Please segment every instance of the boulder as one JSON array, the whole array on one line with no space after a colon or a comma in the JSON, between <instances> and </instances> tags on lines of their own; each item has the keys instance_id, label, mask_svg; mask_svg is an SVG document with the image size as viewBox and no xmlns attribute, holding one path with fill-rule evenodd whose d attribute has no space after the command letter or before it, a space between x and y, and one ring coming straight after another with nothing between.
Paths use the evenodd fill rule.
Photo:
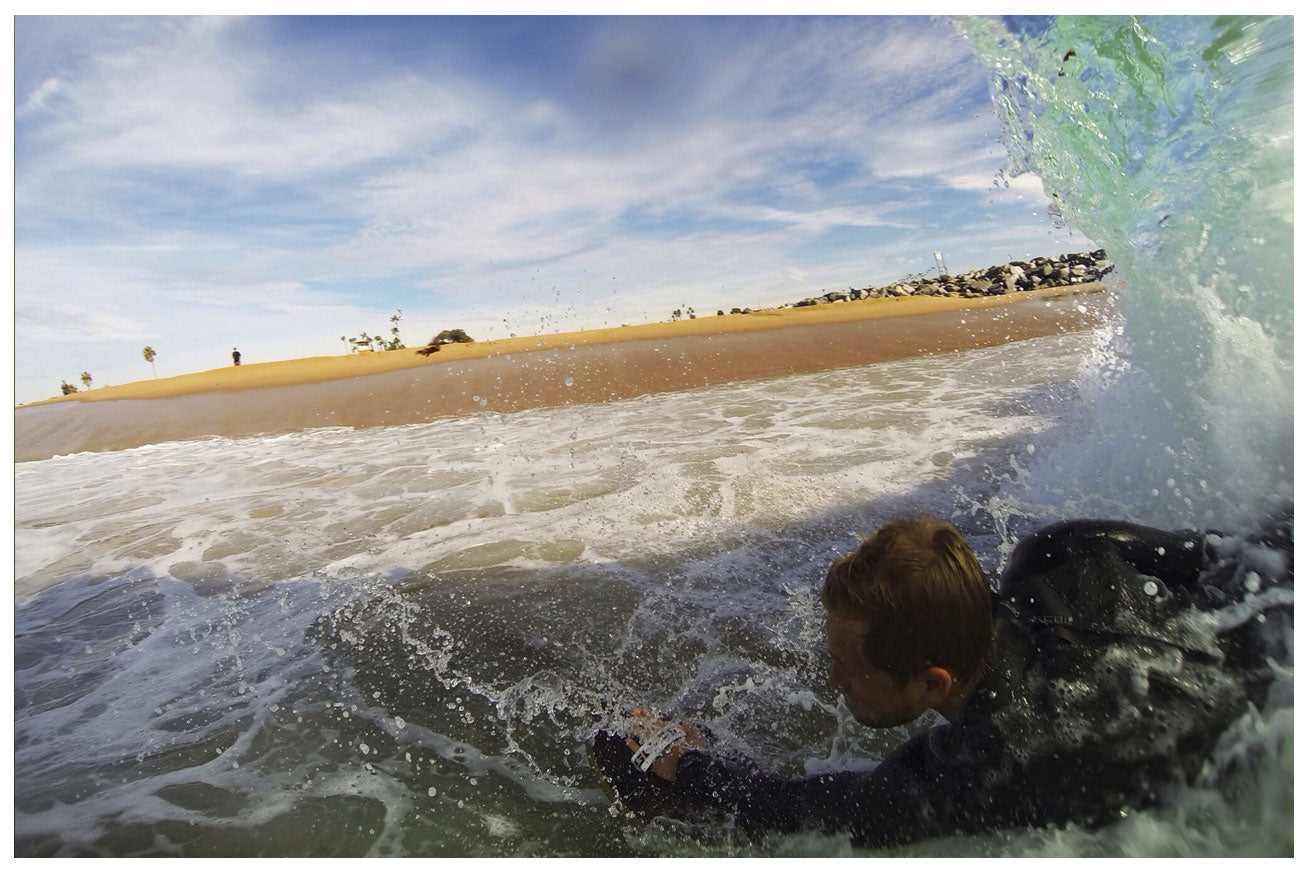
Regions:
<instances>
[{"instance_id":1,"label":"boulder","mask_svg":"<svg viewBox=\"0 0 1311 874\"><path fill-rule=\"evenodd\" d=\"M1096 281L1115 269L1103 248L1092 252L1070 253L1050 257L1038 256L1029 260L1014 260L1004 264L970 270L963 273L902 280L884 287L850 288L846 291L827 293L782 306L789 307L804 307L840 301L909 296L914 295L975 297L986 295L996 295L1044 287L1054 287ZM732 313L748 313L752 310L733 308Z\"/></svg>"}]
</instances>

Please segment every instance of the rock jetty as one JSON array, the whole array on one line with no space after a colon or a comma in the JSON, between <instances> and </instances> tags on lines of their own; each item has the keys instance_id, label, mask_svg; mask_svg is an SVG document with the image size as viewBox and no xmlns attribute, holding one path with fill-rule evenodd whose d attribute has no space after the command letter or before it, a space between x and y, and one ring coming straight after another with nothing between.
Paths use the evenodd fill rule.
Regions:
<instances>
[{"instance_id":1,"label":"rock jetty","mask_svg":"<svg viewBox=\"0 0 1311 874\"><path fill-rule=\"evenodd\" d=\"M906 279L884 287L851 288L801 300L783 307L804 307L833 302L877 298L915 296L932 296L974 298L1047 287L1058 287L1099 281L1115 268L1104 249L1091 252L1073 253L1050 258L1038 257L1028 261L1013 261L1003 265L973 270L965 273Z\"/></svg>"}]
</instances>

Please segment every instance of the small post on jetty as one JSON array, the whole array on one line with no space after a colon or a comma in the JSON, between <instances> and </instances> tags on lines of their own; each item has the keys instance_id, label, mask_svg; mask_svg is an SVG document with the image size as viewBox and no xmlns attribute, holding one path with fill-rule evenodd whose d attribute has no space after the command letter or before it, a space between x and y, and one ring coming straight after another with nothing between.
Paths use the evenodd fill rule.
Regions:
<instances>
[{"instance_id":1,"label":"small post on jetty","mask_svg":"<svg viewBox=\"0 0 1311 874\"><path fill-rule=\"evenodd\" d=\"M948 275L942 253L934 250L933 255L938 267L940 276L944 277Z\"/></svg>"}]
</instances>

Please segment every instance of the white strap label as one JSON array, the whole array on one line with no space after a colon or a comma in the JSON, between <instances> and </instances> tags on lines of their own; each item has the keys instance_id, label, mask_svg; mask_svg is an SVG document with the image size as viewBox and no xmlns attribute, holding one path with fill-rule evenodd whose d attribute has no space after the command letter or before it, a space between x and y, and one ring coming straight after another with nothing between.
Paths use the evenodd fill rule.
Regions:
<instances>
[{"instance_id":1,"label":"white strap label","mask_svg":"<svg viewBox=\"0 0 1311 874\"><path fill-rule=\"evenodd\" d=\"M668 724L647 739L633 755L631 761L636 768L643 772L647 772L653 762L666 752L672 746L686 739L685 732L676 724Z\"/></svg>"}]
</instances>

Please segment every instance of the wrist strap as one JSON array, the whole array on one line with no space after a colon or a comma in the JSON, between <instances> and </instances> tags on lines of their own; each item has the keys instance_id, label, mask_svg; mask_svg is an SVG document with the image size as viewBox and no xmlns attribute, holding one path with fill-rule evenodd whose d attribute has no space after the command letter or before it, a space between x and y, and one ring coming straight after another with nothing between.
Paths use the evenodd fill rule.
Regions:
<instances>
[{"instance_id":1,"label":"wrist strap","mask_svg":"<svg viewBox=\"0 0 1311 874\"><path fill-rule=\"evenodd\" d=\"M670 724L665 726L646 740L633 755L631 759L632 764L640 771L646 772L654 762L674 745L686 739L685 732L676 724Z\"/></svg>"}]
</instances>

